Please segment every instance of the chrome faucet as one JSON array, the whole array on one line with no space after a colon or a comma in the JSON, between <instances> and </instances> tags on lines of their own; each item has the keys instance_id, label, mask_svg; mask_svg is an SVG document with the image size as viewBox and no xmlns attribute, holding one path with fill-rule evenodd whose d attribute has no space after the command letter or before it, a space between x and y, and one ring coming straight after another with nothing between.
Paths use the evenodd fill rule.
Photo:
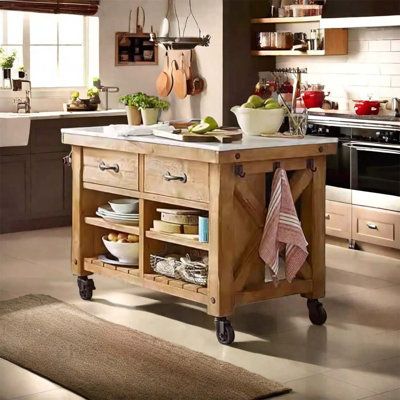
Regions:
<instances>
[{"instance_id":1,"label":"chrome faucet","mask_svg":"<svg viewBox=\"0 0 400 400\"><path fill-rule=\"evenodd\" d=\"M24 110L25 113L30 113L31 111L31 83L29 80L17 79L13 79L13 91L22 91L23 82L24 83L28 84L28 88L25 92L26 98L25 96L25 101L20 98L14 100L14 104L15 102L17 106L16 112L19 113L20 110Z\"/></svg>"},{"instance_id":2,"label":"chrome faucet","mask_svg":"<svg viewBox=\"0 0 400 400\"><path fill-rule=\"evenodd\" d=\"M118 87L110 86L106 86L102 85L100 80L98 80L93 82L94 86L98 88L100 91L105 93L106 95L106 100L105 109L108 110L109 108L109 101L108 94L111 93L117 93L119 92L119 88Z\"/></svg>"}]
</instances>

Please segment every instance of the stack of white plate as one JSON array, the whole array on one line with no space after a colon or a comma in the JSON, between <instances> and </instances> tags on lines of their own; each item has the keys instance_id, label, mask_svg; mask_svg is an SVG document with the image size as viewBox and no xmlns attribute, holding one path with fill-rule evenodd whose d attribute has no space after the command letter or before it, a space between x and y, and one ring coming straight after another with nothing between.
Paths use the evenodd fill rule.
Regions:
<instances>
[{"instance_id":1,"label":"stack of white plate","mask_svg":"<svg viewBox=\"0 0 400 400\"><path fill-rule=\"evenodd\" d=\"M139 225L139 214L137 213L123 214L114 212L110 205L103 205L97 208L96 215L101 217L108 222L112 223L116 223L128 225Z\"/></svg>"}]
</instances>

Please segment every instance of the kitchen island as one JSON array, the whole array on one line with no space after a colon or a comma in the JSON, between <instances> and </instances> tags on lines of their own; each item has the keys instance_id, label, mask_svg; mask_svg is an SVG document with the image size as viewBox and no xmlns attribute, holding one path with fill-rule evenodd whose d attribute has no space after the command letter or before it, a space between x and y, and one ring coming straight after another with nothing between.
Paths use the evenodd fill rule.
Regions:
<instances>
[{"instance_id":1,"label":"kitchen island","mask_svg":"<svg viewBox=\"0 0 400 400\"><path fill-rule=\"evenodd\" d=\"M62 129L62 143L72 146L73 194L72 271L77 278L81 297L89 301L95 286L89 275L100 274L206 305L208 314L216 318L217 339L224 344L230 344L234 339L234 332L228 318L237 306L289 295L300 294L306 298L311 322L322 325L326 319L325 309L318 300L325 295L325 186L326 156L336 152L337 138L276 139L257 137L246 137L241 141L229 144L209 143L185 143L149 136L123 138L111 135L103 127ZM266 174L271 174L279 166L288 171L292 195L298 207L303 229L308 242L309 257L292 283L282 279L276 287L273 282L265 282L265 266L258 254L266 213ZM176 207L202 210L209 218L209 244L151 230L158 208L171 208ZM208 254L208 281L206 287L163 276L154 272L151 266L151 256L175 252L186 254L191 248ZM106 253L101 239L109 230L137 234L139 238L139 267L129 269L111 265L97 259L98 255ZM114 225L95 216L97 208L117 196L139 198L139 226Z\"/></svg>"}]
</instances>

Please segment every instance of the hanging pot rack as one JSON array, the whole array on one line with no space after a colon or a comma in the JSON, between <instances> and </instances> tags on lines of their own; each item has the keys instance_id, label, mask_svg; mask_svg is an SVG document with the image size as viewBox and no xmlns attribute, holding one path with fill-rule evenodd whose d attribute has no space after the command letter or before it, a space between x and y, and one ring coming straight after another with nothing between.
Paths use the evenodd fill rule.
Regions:
<instances>
[{"instance_id":1,"label":"hanging pot rack","mask_svg":"<svg viewBox=\"0 0 400 400\"><path fill-rule=\"evenodd\" d=\"M171 36L157 37L155 33L153 32L150 33L150 41L163 45L167 50L189 50L193 49L198 46L208 47L210 43L211 36L209 35L202 36L201 30L197 20L193 13L191 0L188 0L189 6L189 13L186 18L184 28L181 36L181 30L180 23L176 9L176 5L174 0L168 0L168 8L166 16L167 20L171 6L173 7L175 16L177 23L178 32L178 36ZM199 32L199 37L193 37L185 36L187 25L191 16L194 20Z\"/></svg>"}]
</instances>

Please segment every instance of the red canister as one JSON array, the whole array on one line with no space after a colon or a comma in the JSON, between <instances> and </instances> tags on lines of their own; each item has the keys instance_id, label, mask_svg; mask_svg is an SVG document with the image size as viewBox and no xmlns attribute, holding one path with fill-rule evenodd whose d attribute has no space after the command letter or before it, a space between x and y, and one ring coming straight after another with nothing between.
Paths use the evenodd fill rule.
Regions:
<instances>
[{"instance_id":1,"label":"red canister","mask_svg":"<svg viewBox=\"0 0 400 400\"><path fill-rule=\"evenodd\" d=\"M321 108L323 104L325 98L325 94L324 91L311 91L307 90L303 92L302 97L304 104L306 108Z\"/></svg>"},{"instance_id":2,"label":"red canister","mask_svg":"<svg viewBox=\"0 0 400 400\"><path fill-rule=\"evenodd\" d=\"M380 107L380 103L379 101L367 100L354 100L355 104L354 106L356 114L359 115L376 115L379 113Z\"/></svg>"}]
</instances>

